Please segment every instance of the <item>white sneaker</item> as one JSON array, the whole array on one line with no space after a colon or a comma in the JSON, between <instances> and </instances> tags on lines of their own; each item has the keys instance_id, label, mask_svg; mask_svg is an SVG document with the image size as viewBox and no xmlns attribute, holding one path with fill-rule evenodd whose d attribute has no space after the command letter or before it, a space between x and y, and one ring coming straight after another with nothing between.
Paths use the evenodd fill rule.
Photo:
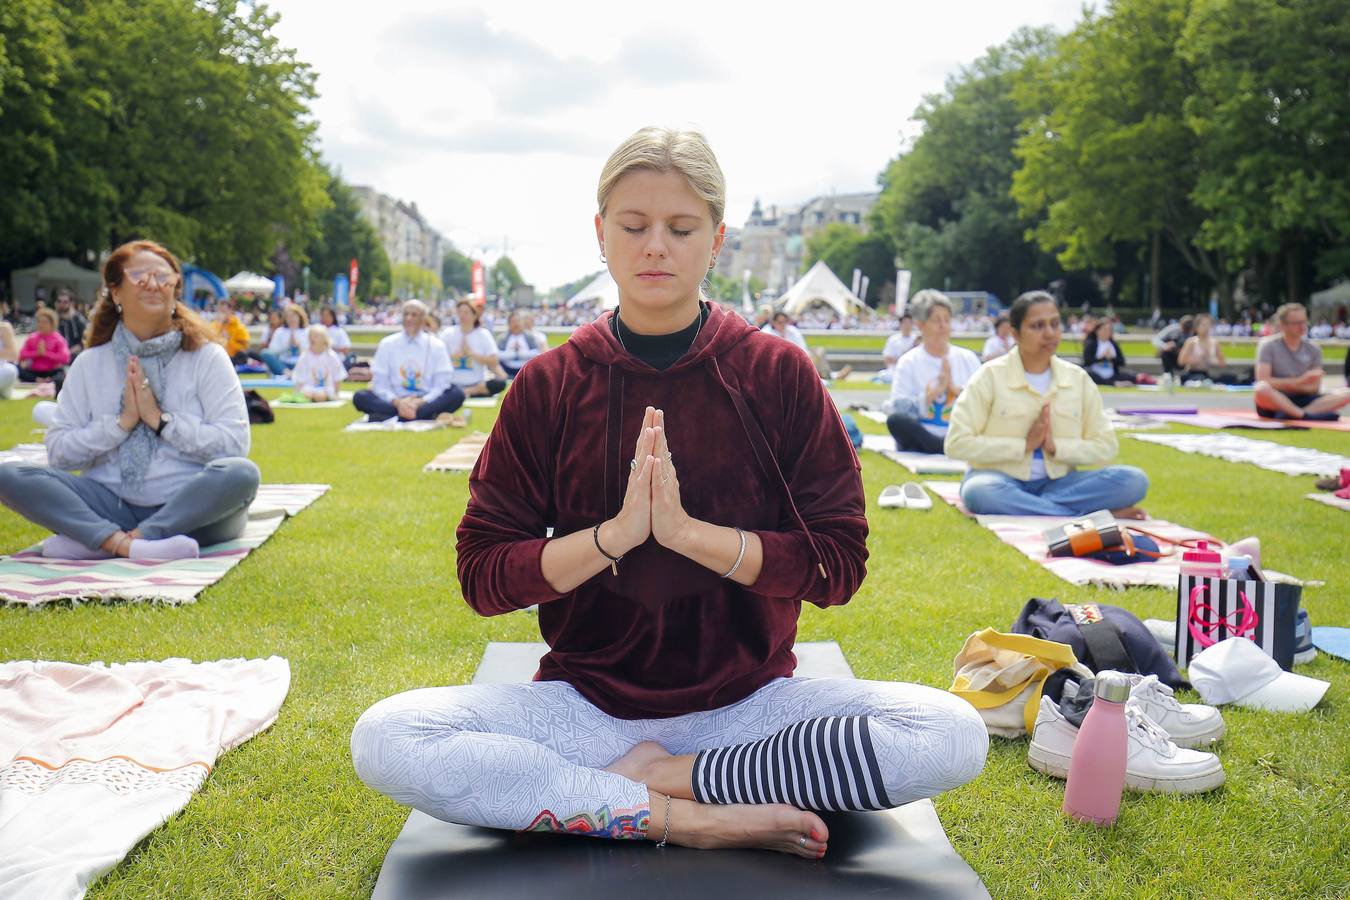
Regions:
<instances>
[{"instance_id":1,"label":"white sneaker","mask_svg":"<svg viewBox=\"0 0 1350 900\"><path fill-rule=\"evenodd\" d=\"M1223 784L1226 777L1218 757L1212 753L1178 748L1155 723L1140 711L1137 705L1127 703L1125 709L1128 746L1124 788L1138 792L1177 793L1198 793L1211 790ZM1062 715L1053 700L1043 696L1028 754L1028 762L1034 770L1066 780L1078 729Z\"/></svg>"},{"instance_id":2,"label":"white sneaker","mask_svg":"<svg viewBox=\"0 0 1350 900\"><path fill-rule=\"evenodd\" d=\"M1126 674L1131 683L1129 705L1138 705L1141 712L1162 728L1173 743L1182 748L1204 748L1224 735L1226 727L1220 711L1216 707L1200 704L1181 704L1175 699L1173 689L1160 683L1156 675Z\"/></svg>"}]
</instances>

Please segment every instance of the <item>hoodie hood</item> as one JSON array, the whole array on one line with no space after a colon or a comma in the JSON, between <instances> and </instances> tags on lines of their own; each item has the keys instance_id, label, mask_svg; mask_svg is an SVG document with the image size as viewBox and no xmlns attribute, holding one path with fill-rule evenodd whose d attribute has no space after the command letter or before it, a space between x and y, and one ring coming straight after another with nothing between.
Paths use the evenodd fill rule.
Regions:
<instances>
[{"instance_id":1,"label":"hoodie hood","mask_svg":"<svg viewBox=\"0 0 1350 900\"><path fill-rule=\"evenodd\" d=\"M617 367L628 373L652 375L661 374L675 374L705 364L708 359L722 356L757 330L738 315L728 312L719 303L708 303L709 315L686 354L668 369L661 373L629 353L619 342L610 323L616 311L606 311L592 322L576 329L569 339L585 357L601 365Z\"/></svg>"}]
</instances>

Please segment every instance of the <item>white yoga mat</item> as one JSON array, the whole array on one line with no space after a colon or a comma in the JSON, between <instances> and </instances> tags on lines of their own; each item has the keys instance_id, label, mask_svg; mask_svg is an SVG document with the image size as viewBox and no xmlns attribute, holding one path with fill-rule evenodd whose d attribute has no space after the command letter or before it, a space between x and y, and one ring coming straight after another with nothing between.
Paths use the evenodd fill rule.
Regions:
<instances>
[{"instance_id":1,"label":"white yoga mat","mask_svg":"<svg viewBox=\"0 0 1350 900\"><path fill-rule=\"evenodd\" d=\"M286 659L273 658L193 663L183 659L119 664L22 661L0 664L0 894L1 898L82 898L89 884L119 863L137 843L184 807L205 781L219 757L272 725L290 687L290 668Z\"/></svg>"},{"instance_id":2,"label":"white yoga mat","mask_svg":"<svg viewBox=\"0 0 1350 900\"><path fill-rule=\"evenodd\" d=\"M869 434L863 436L863 449L875 452L916 474L933 474L964 475L970 467L964 461L952 459L942 454L928 454L896 450L894 439L889 435L875 435Z\"/></svg>"},{"instance_id":3,"label":"white yoga mat","mask_svg":"<svg viewBox=\"0 0 1350 900\"><path fill-rule=\"evenodd\" d=\"M1293 476L1337 474L1342 468L1350 468L1350 458L1308 448L1299 447L1223 433L1205 434L1130 434L1133 439L1170 447L1183 452L1219 458L1229 461L1247 463L1269 470Z\"/></svg>"},{"instance_id":4,"label":"white yoga mat","mask_svg":"<svg viewBox=\"0 0 1350 900\"><path fill-rule=\"evenodd\" d=\"M379 422L372 422L366 416L348 425L343 430L349 432L423 432L448 427L434 420L402 420L395 418Z\"/></svg>"},{"instance_id":5,"label":"white yoga mat","mask_svg":"<svg viewBox=\"0 0 1350 900\"><path fill-rule=\"evenodd\" d=\"M481 432L474 432L439 454L424 466L425 472L471 472L489 436Z\"/></svg>"},{"instance_id":6,"label":"white yoga mat","mask_svg":"<svg viewBox=\"0 0 1350 900\"><path fill-rule=\"evenodd\" d=\"M1329 492L1327 493L1310 493L1306 495L1307 499L1350 512L1350 500L1342 499Z\"/></svg>"}]
</instances>

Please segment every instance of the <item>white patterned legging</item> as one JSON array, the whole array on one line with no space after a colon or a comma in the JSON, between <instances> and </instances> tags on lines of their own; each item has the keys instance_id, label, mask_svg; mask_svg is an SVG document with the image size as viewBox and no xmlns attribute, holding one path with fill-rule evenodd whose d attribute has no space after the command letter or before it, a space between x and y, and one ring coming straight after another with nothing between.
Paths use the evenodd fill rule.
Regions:
<instances>
[{"instance_id":1,"label":"white patterned legging","mask_svg":"<svg viewBox=\"0 0 1350 900\"><path fill-rule=\"evenodd\" d=\"M703 802L785 802L812 810L883 808L929 797L966 783L982 770L988 746L986 727L972 706L947 692L908 683L801 677L775 679L735 705L663 719L622 720L605 714L563 681L417 689L385 699L367 710L354 727L351 746L355 770L368 787L444 821L509 830L561 831L608 838L645 838L650 809L647 786L603 769L643 740L653 740L675 755L699 753L694 772L695 794Z\"/></svg>"}]
</instances>

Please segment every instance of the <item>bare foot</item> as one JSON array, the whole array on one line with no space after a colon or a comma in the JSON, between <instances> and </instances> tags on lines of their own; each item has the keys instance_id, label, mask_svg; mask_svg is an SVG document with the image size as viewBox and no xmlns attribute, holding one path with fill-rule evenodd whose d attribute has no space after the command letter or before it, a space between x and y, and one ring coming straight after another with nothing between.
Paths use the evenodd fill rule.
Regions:
<instances>
[{"instance_id":1,"label":"bare foot","mask_svg":"<svg viewBox=\"0 0 1350 900\"><path fill-rule=\"evenodd\" d=\"M820 859L827 850L828 830L823 821L814 813L781 804L749 805L716 805L672 800L668 842L697 849L717 849L746 848L771 850L810 859ZM653 816L647 839L656 841L665 832L664 809L653 804Z\"/></svg>"},{"instance_id":2,"label":"bare foot","mask_svg":"<svg viewBox=\"0 0 1350 900\"><path fill-rule=\"evenodd\" d=\"M660 760L672 758L672 755L659 744L653 741L642 741L634 746L625 754L606 767L604 771L620 774L636 782L646 783L652 766Z\"/></svg>"},{"instance_id":3,"label":"bare foot","mask_svg":"<svg viewBox=\"0 0 1350 900\"><path fill-rule=\"evenodd\" d=\"M1148 518L1147 514L1142 508L1132 506L1112 511L1112 515L1118 519L1143 520Z\"/></svg>"}]
</instances>

